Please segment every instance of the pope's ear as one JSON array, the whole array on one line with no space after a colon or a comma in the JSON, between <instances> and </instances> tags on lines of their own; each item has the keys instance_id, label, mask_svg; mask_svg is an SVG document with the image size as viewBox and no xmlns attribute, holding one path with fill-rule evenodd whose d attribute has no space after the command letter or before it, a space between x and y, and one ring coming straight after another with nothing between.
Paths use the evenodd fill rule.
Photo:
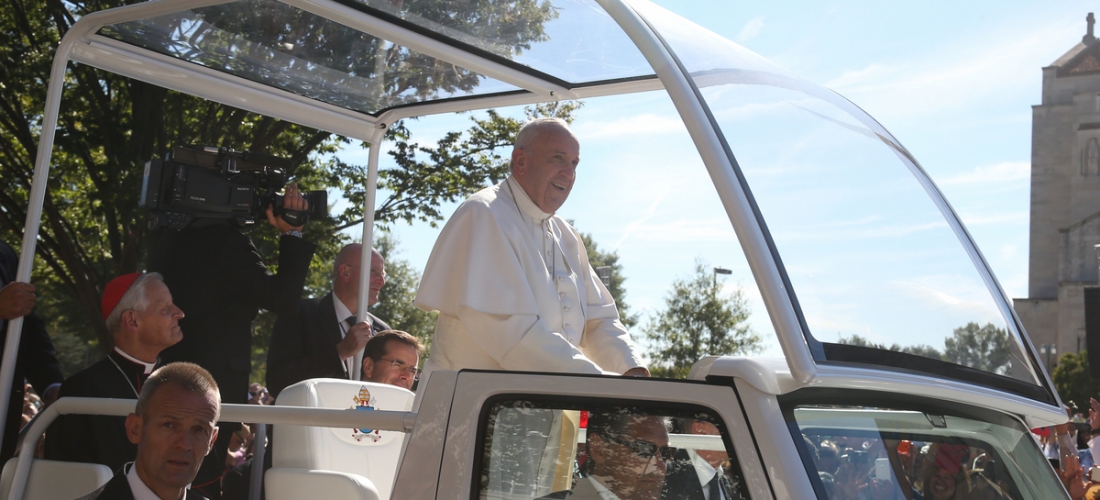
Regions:
<instances>
[{"instance_id":1,"label":"pope's ear","mask_svg":"<svg viewBox=\"0 0 1100 500\"><path fill-rule=\"evenodd\" d=\"M522 149L514 147L511 160L512 168L511 167L512 173L521 177L525 175L526 171L526 158Z\"/></svg>"}]
</instances>

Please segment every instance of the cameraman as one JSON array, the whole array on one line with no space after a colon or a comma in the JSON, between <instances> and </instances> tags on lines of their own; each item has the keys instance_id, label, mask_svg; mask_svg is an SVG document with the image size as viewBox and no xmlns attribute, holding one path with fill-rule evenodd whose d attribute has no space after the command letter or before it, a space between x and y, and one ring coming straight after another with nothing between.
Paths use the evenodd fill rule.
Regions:
<instances>
[{"instance_id":1,"label":"cameraman","mask_svg":"<svg viewBox=\"0 0 1100 500\"><path fill-rule=\"evenodd\" d=\"M302 239L302 226L291 226L268 205L266 212L268 222L280 232L277 275L270 271L252 241L234 223L219 219L197 219L184 229L166 233L155 251L150 270L160 272L173 293L175 304L188 313L180 322L184 340L162 353L163 362L188 361L200 365L212 374L220 390L222 403L247 403L251 362L252 323L261 308L276 312L297 307L316 245ZM306 211L310 208L295 183L286 187L283 203L285 210ZM224 429L214 449L218 457L224 457L233 429ZM202 470L194 484L198 488L218 475L208 476ZM212 464L221 464L221 459L206 461Z\"/></svg>"}]
</instances>

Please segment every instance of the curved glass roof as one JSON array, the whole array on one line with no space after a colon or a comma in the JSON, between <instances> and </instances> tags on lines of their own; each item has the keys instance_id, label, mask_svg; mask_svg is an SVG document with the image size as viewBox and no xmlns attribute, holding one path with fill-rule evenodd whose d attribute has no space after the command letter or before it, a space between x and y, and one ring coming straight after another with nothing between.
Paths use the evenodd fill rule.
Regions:
<instances>
[{"instance_id":1,"label":"curved glass roof","mask_svg":"<svg viewBox=\"0 0 1100 500\"><path fill-rule=\"evenodd\" d=\"M424 102L524 91L524 89L284 3L271 0L241 0L105 26L97 34L296 94L363 113L375 114L393 107ZM436 1L405 1L398 9L387 0L360 0L349 5L367 15L384 20L555 85L574 88L601 82L653 77L652 71L641 53L603 10L591 0L497 1L443 3Z\"/></svg>"}]
</instances>

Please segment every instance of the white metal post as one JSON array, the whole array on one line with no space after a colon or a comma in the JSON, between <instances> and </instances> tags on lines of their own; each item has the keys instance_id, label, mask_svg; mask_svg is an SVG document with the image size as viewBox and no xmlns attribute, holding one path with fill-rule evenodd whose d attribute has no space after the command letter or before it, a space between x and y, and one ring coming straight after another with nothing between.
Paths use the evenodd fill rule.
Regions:
<instances>
[{"instance_id":1,"label":"white metal post","mask_svg":"<svg viewBox=\"0 0 1100 500\"><path fill-rule=\"evenodd\" d=\"M378 167L381 145L386 129L386 124L381 124L373 131L369 140L370 146L369 152L367 181L365 186L365 195L363 215L362 248L360 263L357 312L357 319L363 322L367 317L370 281L370 275L372 252L374 216L378 176ZM352 380L360 380L363 360L363 350L359 350L355 355L352 370Z\"/></svg>"},{"instance_id":2,"label":"white metal post","mask_svg":"<svg viewBox=\"0 0 1100 500\"><path fill-rule=\"evenodd\" d=\"M40 137L35 159L35 168L32 181L21 250L15 281L29 282L31 274L45 193L60 102L64 85L64 76L73 44L67 37L59 46L51 69ZM0 433L7 424L7 409L10 401L17 355L20 342L23 317L9 320L0 369Z\"/></svg>"}]
</instances>

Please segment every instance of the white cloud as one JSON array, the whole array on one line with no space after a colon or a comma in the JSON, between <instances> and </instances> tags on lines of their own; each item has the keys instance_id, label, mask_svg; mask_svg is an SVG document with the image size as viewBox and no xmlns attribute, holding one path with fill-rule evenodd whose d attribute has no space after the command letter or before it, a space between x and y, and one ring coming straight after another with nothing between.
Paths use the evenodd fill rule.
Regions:
<instances>
[{"instance_id":1,"label":"white cloud","mask_svg":"<svg viewBox=\"0 0 1100 500\"><path fill-rule=\"evenodd\" d=\"M1051 54L1059 55L1067 49L1064 35L1066 28L1063 23L1050 23L1028 32L1018 33L1011 37L993 36L971 33L944 42L918 59L910 60L901 65L873 62L862 68L845 70L826 85L859 104L873 116L887 119L885 123L915 115L956 115L962 109L971 109L979 103L1001 100L1001 96L1018 95L1032 91L1038 84L1036 69L1048 65L1052 59ZM1035 75L1025 79L1020 75Z\"/></svg>"},{"instance_id":2,"label":"white cloud","mask_svg":"<svg viewBox=\"0 0 1100 500\"><path fill-rule=\"evenodd\" d=\"M889 67L873 63L868 66L860 70L846 70L839 76L830 81L825 83L825 86L834 89L851 87L863 84L873 84L881 81L898 72L902 68L896 67Z\"/></svg>"},{"instance_id":3,"label":"white cloud","mask_svg":"<svg viewBox=\"0 0 1100 500\"><path fill-rule=\"evenodd\" d=\"M964 172L936 181L940 186L968 184L984 184L1024 180L1030 178L1031 167L1029 162L1021 161L1014 162L1004 162L993 165L979 166L968 172Z\"/></svg>"},{"instance_id":4,"label":"white cloud","mask_svg":"<svg viewBox=\"0 0 1100 500\"><path fill-rule=\"evenodd\" d=\"M656 135L686 130L683 123L677 115L665 115L661 116L651 113L645 113L640 115L624 116L612 121L596 121L590 120L578 123L574 128L575 133L586 140L599 139Z\"/></svg>"},{"instance_id":5,"label":"white cloud","mask_svg":"<svg viewBox=\"0 0 1100 500\"><path fill-rule=\"evenodd\" d=\"M748 22L737 35L736 40L739 43L744 43L754 38L760 34L764 26L763 16L757 16Z\"/></svg>"}]
</instances>

